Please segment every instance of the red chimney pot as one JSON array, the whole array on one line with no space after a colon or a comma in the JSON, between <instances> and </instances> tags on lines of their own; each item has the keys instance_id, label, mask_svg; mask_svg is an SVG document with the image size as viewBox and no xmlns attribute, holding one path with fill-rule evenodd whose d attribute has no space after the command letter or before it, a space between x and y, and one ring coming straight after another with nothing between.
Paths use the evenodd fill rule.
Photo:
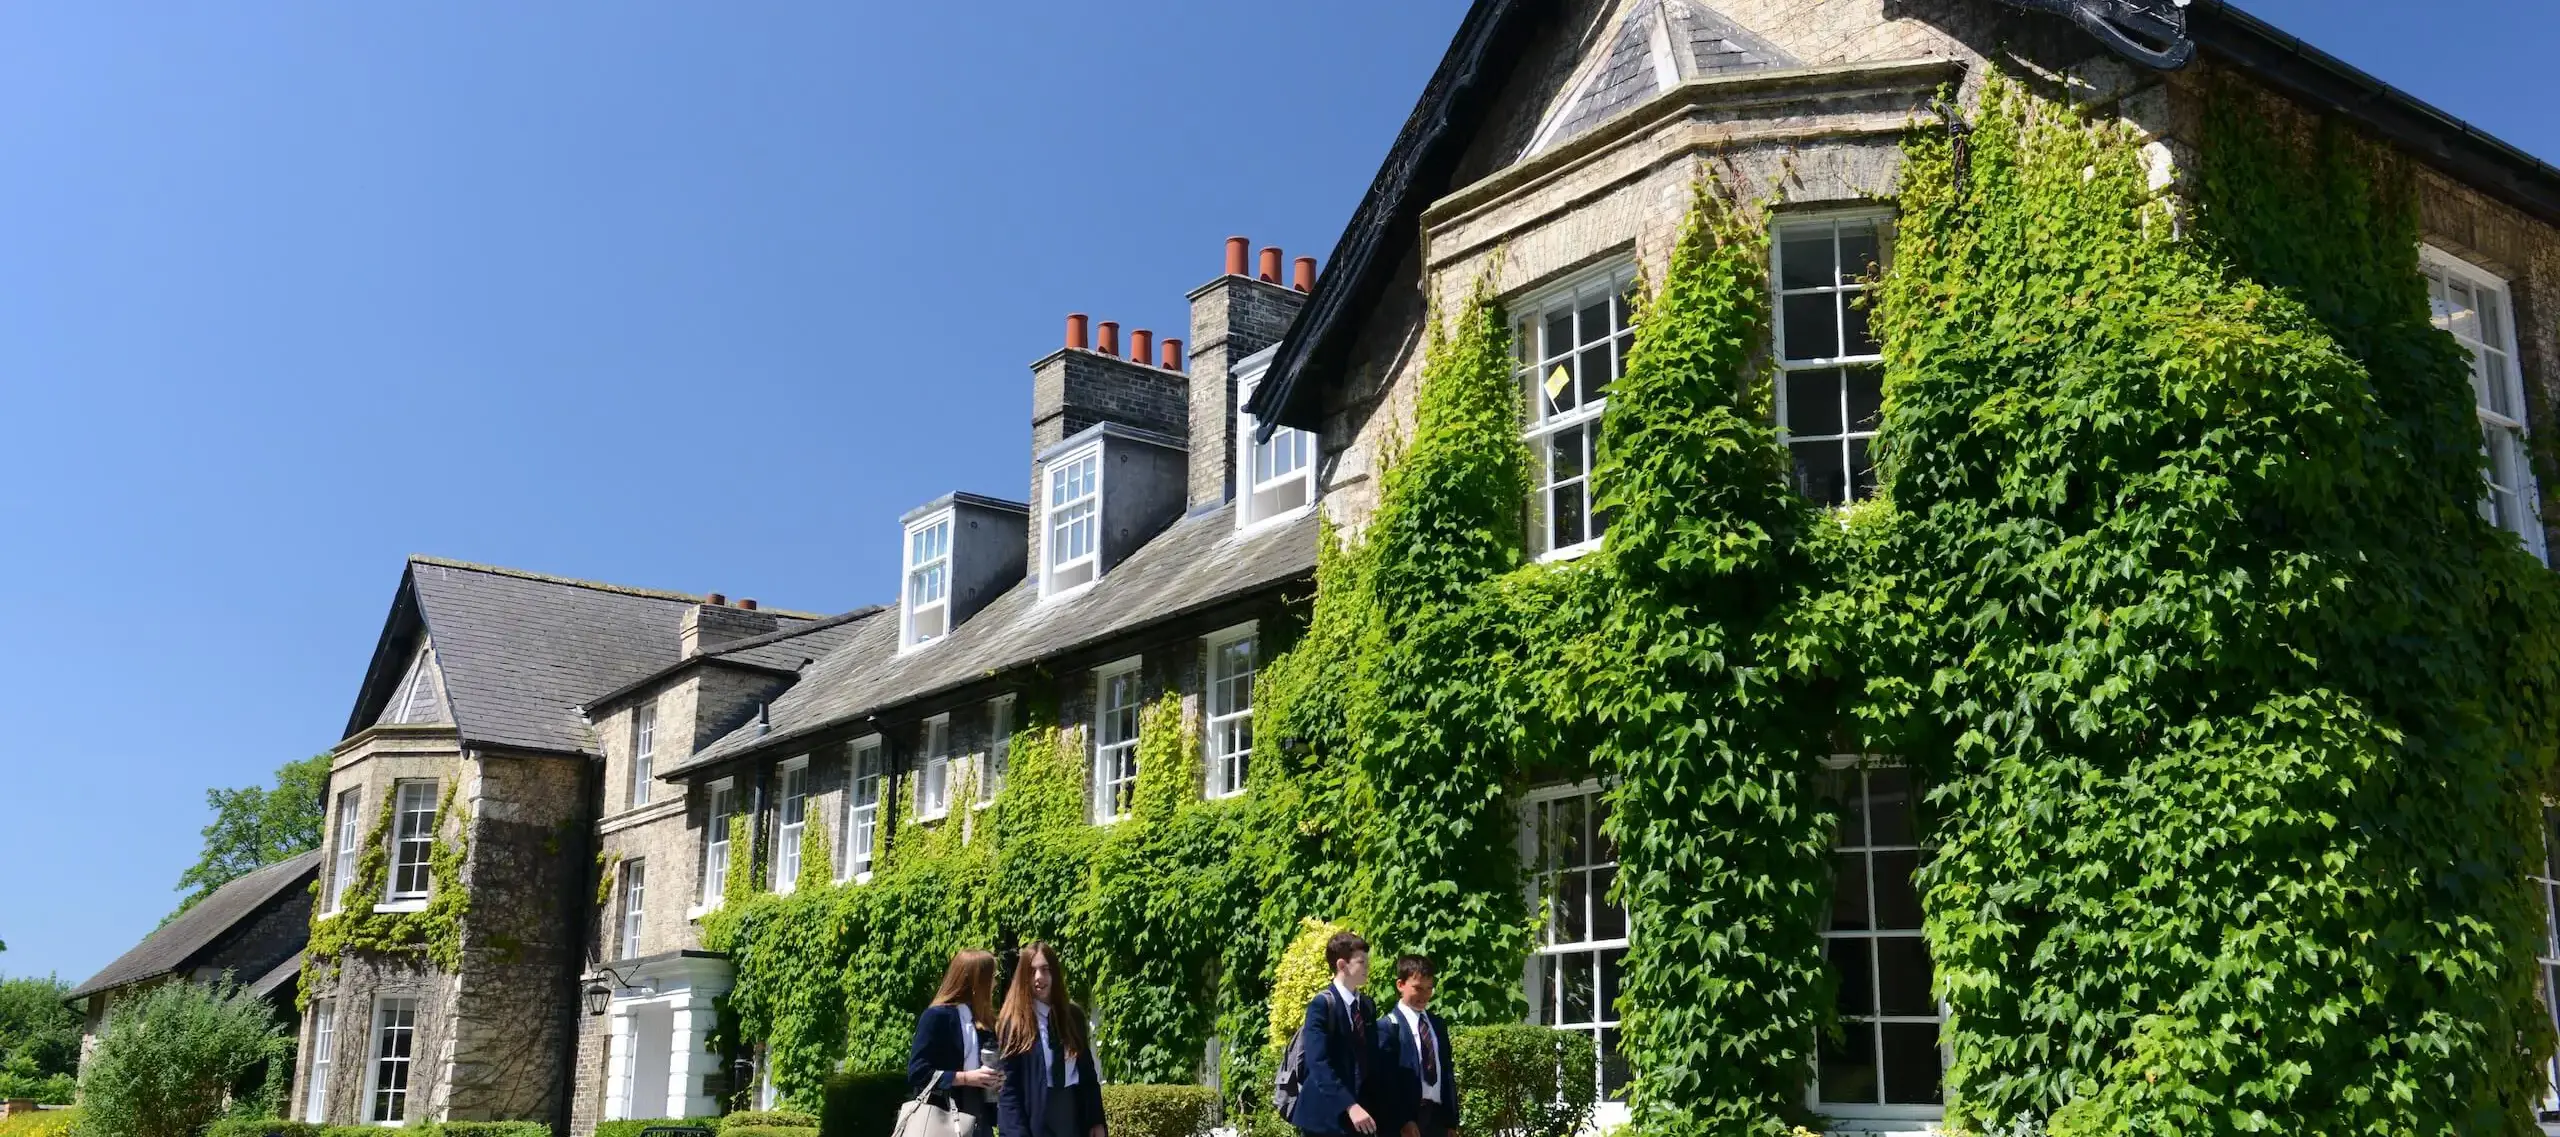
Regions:
<instances>
[{"instance_id":1,"label":"red chimney pot","mask_svg":"<svg viewBox=\"0 0 2560 1137\"><path fill-rule=\"evenodd\" d=\"M1317 279L1317 261L1311 257L1299 257L1294 263L1294 290L1302 292L1311 292Z\"/></svg>"},{"instance_id":2,"label":"red chimney pot","mask_svg":"<svg viewBox=\"0 0 2560 1137\"><path fill-rule=\"evenodd\" d=\"M758 610L758 603L755 599L749 598L740 600L738 605L742 610L749 611L754 611Z\"/></svg>"},{"instance_id":3,"label":"red chimney pot","mask_svg":"<svg viewBox=\"0 0 2560 1137\"><path fill-rule=\"evenodd\" d=\"M1176 338L1166 338L1162 343L1162 353L1161 366L1165 369L1178 372L1183 371L1183 340Z\"/></svg>"},{"instance_id":4,"label":"red chimney pot","mask_svg":"<svg viewBox=\"0 0 2560 1137\"><path fill-rule=\"evenodd\" d=\"M1263 248L1260 255L1259 279L1265 282L1275 284L1280 283L1283 258L1283 250L1275 246Z\"/></svg>"},{"instance_id":5,"label":"red chimney pot","mask_svg":"<svg viewBox=\"0 0 2560 1137\"><path fill-rule=\"evenodd\" d=\"M1154 352L1154 333L1147 329L1139 329L1131 332L1130 357L1132 361L1143 364L1149 361Z\"/></svg>"},{"instance_id":6,"label":"red chimney pot","mask_svg":"<svg viewBox=\"0 0 2560 1137\"><path fill-rule=\"evenodd\" d=\"M1072 313L1067 318L1065 347L1080 350L1088 349L1090 344L1088 315L1083 313Z\"/></svg>"},{"instance_id":7,"label":"red chimney pot","mask_svg":"<svg viewBox=\"0 0 2560 1137\"><path fill-rule=\"evenodd\" d=\"M1235 236L1227 239L1226 246L1226 261L1225 274L1232 276L1243 276L1249 273L1250 238L1242 236Z\"/></svg>"},{"instance_id":8,"label":"red chimney pot","mask_svg":"<svg viewBox=\"0 0 2560 1137\"><path fill-rule=\"evenodd\" d=\"M1101 354L1115 356L1119 355L1119 324L1115 321L1102 321L1097 324L1098 334L1095 350Z\"/></svg>"},{"instance_id":9,"label":"red chimney pot","mask_svg":"<svg viewBox=\"0 0 2560 1137\"><path fill-rule=\"evenodd\" d=\"M710 606L725 606L727 599L724 594L714 592L706 595L705 603Z\"/></svg>"}]
</instances>

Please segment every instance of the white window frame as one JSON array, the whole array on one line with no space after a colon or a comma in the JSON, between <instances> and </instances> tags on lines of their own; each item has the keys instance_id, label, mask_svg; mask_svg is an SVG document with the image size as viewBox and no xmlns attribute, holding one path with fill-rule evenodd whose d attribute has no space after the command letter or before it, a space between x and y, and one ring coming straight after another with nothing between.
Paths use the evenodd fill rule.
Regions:
<instances>
[{"instance_id":1,"label":"white window frame","mask_svg":"<svg viewBox=\"0 0 2560 1137\"><path fill-rule=\"evenodd\" d=\"M1945 1071L1949 1061L1944 1032L1948 1008L1939 1002L1935 1016L1882 1013L1882 962L1873 944L1888 939L1918 942L1926 952L1926 938L1918 928L1879 929L1876 913L1875 862L1876 854L1914 854L1915 874L1929 855L1921 837L1917 806L1922 790L1915 774L1908 785L1912 804L1910 844L1875 844L1872 829L1859 835L1840 834L1842 839L1856 844L1833 844L1825 851L1828 858L1857 853L1869 876L1862 889L1868 906L1867 929L1832 929L1826 926L1821 933L1827 963L1830 943L1841 940L1868 940L1868 989L1879 1002L1878 1014L1842 1015L1841 1028L1871 1030L1878 1075L1878 1097L1885 1095L1882 1028L1887 1025L1934 1024L1939 1030L1939 1088L1942 1104L1900 1104L1823 1101L1819 1075L1821 1058L1818 1048L1805 1090L1807 1106L1826 1116L1872 1128L1874 1123L1927 1123L1944 1118ZM1829 772L1855 772L1861 797L1858 815L1865 818L1871 811L1869 777L1874 771L1907 769L1902 763L1874 755L1835 755L1824 763Z\"/></svg>"},{"instance_id":2,"label":"white window frame","mask_svg":"<svg viewBox=\"0 0 2560 1137\"><path fill-rule=\"evenodd\" d=\"M2546 919L2544 943L2536 953L2541 974L2538 985L2548 1018L2560 1028L2560 810L2545 800L2538 810L2542 831L2543 861L2527 873L2540 893ZM2545 1061L2546 1092L2538 1112L2538 1120L2546 1132L2560 1131L2560 1054Z\"/></svg>"},{"instance_id":3,"label":"white window frame","mask_svg":"<svg viewBox=\"0 0 2560 1137\"><path fill-rule=\"evenodd\" d=\"M1873 353L1848 352L1849 324L1856 299L1871 294L1876 282L1853 283L1838 274L1846 271L1839 241L1844 228L1873 225L1876 233L1879 267L1889 262L1894 238L1892 214L1889 210L1855 209L1783 217L1772 221L1770 233L1771 358L1779 368L1774 405L1779 439L1789 450L1792 476L1794 443L1829 445L1839 450L1845 501L1823 503L1838 508L1867 499L1858 495L1853 454L1859 442L1867 444L1869 471L1873 470L1875 426L1861 429L1848 408L1846 373L1851 370L1874 370L1880 375L1883 364L1880 339ZM1837 396L1840 427L1837 433L1797 437L1788 430L1789 390L1795 375L1829 372L1841 377ZM1829 297L1833 304L1834 353L1794 360L1788 357L1787 307L1790 300L1802 301L1810 297ZM1818 228L1828 230L1835 276L1829 285L1786 289L1784 246L1790 233L1801 234Z\"/></svg>"},{"instance_id":4,"label":"white window frame","mask_svg":"<svg viewBox=\"0 0 2560 1137\"><path fill-rule=\"evenodd\" d=\"M773 891L778 895L788 895L795 890L801 865L801 845L806 826L809 791L809 758L805 755L783 761L777 769L775 850L771 862L775 867ZM792 792L796 781L798 793Z\"/></svg>"},{"instance_id":5,"label":"white window frame","mask_svg":"<svg viewBox=\"0 0 2560 1137\"><path fill-rule=\"evenodd\" d=\"M2527 552L2548 563L2537 481L2532 466L2528 414L2516 334L2515 308L2507 280L2434 246L2421 246L2421 268L2429 283L2432 321L2456 340L2470 356L2475 412L2483 437L2483 453L2488 462L2480 508L2483 518L2518 536ZM2455 327L2448 292L2456 284L2496 303L2493 314L2475 301L2476 320L2494 315L2495 327ZM2499 484L2502 473L2513 485Z\"/></svg>"},{"instance_id":6,"label":"white window frame","mask_svg":"<svg viewBox=\"0 0 2560 1137\"><path fill-rule=\"evenodd\" d=\"M422 779L395 781L393 824L390 835L390 865L384 900L377 908L397 911L422 909L435 887L432 872L433 846L437 837L435 820L438 804L439 782ZM419 885L413 889L402 889L403 875L414 868ZM412 818L422 818L412 831Z\"/></svg>"},{"instance_id":7,"label":"white window frame","mask_svg":"<svg viewBox=\"0 0 2560 1137\"><path fill-rule=\"evenodd\" d=\"M979 754L976 809L991 806L1002 791L1009 768L1011 736L1015 728L1016 695L1004 693L987 701L990 731L986 746Z\"/></svg>"},{"instance_id":8,"label":"white window frame","mask_svg":"<svg viewBox=\"0 0 2560 1137\"><path fill-rule=\"evenodd\" d=\"M951 633L952 542L956 532L956 510L943 509L906 527L904 533L901 614L901 649L912 649L940 641ZM926 634L924 616L932 614L934 631Z\"/></svg>"},{"instance_id":9,"label":"white window frame","mask_svg":"<svg viewBox=\"0 0 2560 1137\"><path fill-rule=\"evenodd\" d=\"M324 896L323 915L332 915L342 910L345 891L354 879L360 839L362 786L344 789L337 795L336 823L329 885Z\"/></svg>"},{"instance_id":10,"label":"white window frame","mask_svg":"<svg viewBox=\"0 0 2560 1137\"><path fill-rule=\"evenodd\" d=\"M386 1128L403 1126L408 1118L407 1107L414 1088L416 1056L416 1030L420 1000L411 997L384 998L376 1005L366 1058L368 1069L365 1116L369 1124ZM384 1052L396 1030L406 1044L404 1054L394 1058ZM396 1090L387 1084L386 1075L397 1065L400 1085Z\"/></svg>"},{"instance_id":11,"label":"white window frame","mask_svg":"<svg viewBox=\"0 0 2560 1137\"><path fill-rule=\"evenodd\" d=\"M645 928L644 917L647 886L646 858L635 858L622 862L622 903L619 946L621 959L639 959L641 943Z\"/></svg>"},{"instance_id":12,"label":"white window frame","mask_svg":"<svg viewBox=\"0 0 2560 1137\"><path fill-rule=\"evenodd\" d=\"M946 818L950 811L952 790L951 781L952 762L950 736L950 715L942 714L927 719L923 725L922 744L918 759L915 797L918 821L932 821Z\"/></svg>"},{"instance_id":13,"label":"white window frame","mask_svg":"<svg viewBox=\"0 0 2560 1137\"><path fill-rule=\"evenodd\" d=\"M704 830L700 911L716 909L725 902L725 880L733 850L730 840L730 818L737 813L737 790L734 778L724 777L709 783Z\"/></svg>"},{"instance_id":14,"label":"white window frame","mask_svg":"<svg viewBox=\"0 0 2560 1137\"><path fill-rule=\"evenodd\" d=\"M655 699L640 702L632 711L630 776L627 788L626 808L637 808L649 804L654 761L654 740L657 714Z\"/></svg>"},{"instance_id":15,"label":"white window frame","mask_svg":"<svg viewBox=\"0 0 2560 1137\"><path fill-rule=\"evenodd\" d=\"M1207 636L1203 691L1205 796L1213 800L1240 795L1246 790L1252 741L1254 685L1259 671L1258 624L1249 622ZM1231 649L1241 645L1245 656L1241 675L1223 671ZM1240 705L1232 701L1240 691Z\"/></svg>"},{"instance_id":16,"label":"white window frame","mask_svg":"<svg viewBox=\"0 0 2560 1137\"><path fill-rule=\"evenodd\" d=\"M1266 356L1250 373L1239 370L1237 381L1236 527L1239 533L1264 531L1300 517L1314 509L1319 497L1317 470L1322 454L1317 434L1289 427L1277 427L1268 442L1257 442L1258 418L1242 408L1251 401L1270 362ZM1268 479L1260 475L1260 458L1266 453L1274 456L1275 466L1284 456L1295 455L1296 464L1286 469L1276 469ZM1263 507L1264 496L1285 497L1294 489L1299 500L1294 504L1270 510Z\"/></svg>"},{"instance_id":17,"label":"white window frame","mask_svg":"<svg viewBox=\"0 0 2560 1137\"><path fill-rule=\"evenodd\" d=\"M1137 757L1144 705L1141 657L1130 657L1094 671L1095 693L1091 756L1091 815L1096 824L1109 824L1126 816L1133 801L1138 779ZM1124 693L1127 701L1115 701Z\"/></svg>"},{"instance_id":18,"label":"white window frame","mask_svg":"<svg viewBox=\"0 0 2560 1137\"><path fill-rule=\"evenodd\" d=\"M1526 511L1534 530L1526 535L1540 562L1575 559L1604 545L1606 521L1599 515L1595 485L1599 430L1608 404L1607 391L1621 378L1634 337L1634 320L1628 300L1636 285L1637 269L1632 260L1621 260L1587 270L1559 283L1531 292L1505 305L1512 312L1522 314L1515 324L1515 381L1523 402L1523 439L1531 453L1532 498ZM1615 325L1604 339L1611 378L1597 397L1583 398L1577 361L1592 348L1581 344L1580 320L1584 309L1605 299ZM1554 546L1553 493L1578 483L1584 539ZM1550 470L1555 439L1567 432L1579 432L1582 466L1579 473L1558 479ZM1575 407L1551 411L1547 385L1556 368L1572 369ZM1548 319L1560 314L1574 323L1576 343L1557 351L1546 342Z\"/></svg>"},{"instance_id":19,"label":"white window frame","mask_svg":"<svg viewBox=\"0 0 2560 1137\"><path fill-rule=\"evenodd\" d=\"M885 775L885 749L879 736L871 735L855 741L851 748L850 776L846 794L846 854L845 877L858 883L870 880L877 848L880 806Z\"/></svg>"},{"instance_id":20,"label":"white window frame","mask_svg":"<svg viewBox=\"0 0 2560 1137\"><path fill-rule=\"evenodd\" d=\"M306 1083L303 1107L303 1121L312 1124L325 1124L328 1083L334 1062L336 1001L333 997L314 1000L312 1007L312 1027L308 1053L312 1056L305 1074Z\"/></svg>"},{"instance_id":21,"label":"white window frame","mask_svg":"<svg viewBox=\"0 0 2560 1137\"><path fill-rule=\"evenodd\" d=\"M1620 864L1600 830L1608 785L1599 779L1539 788L1521 796L1518 852L1522 858L1532 909L1543 913L1521 979L1532 1022L1588 1034L1595 1044L1595 1077L1599 1083L1599 1100L1616 1111L1625 1108L1624 1085L1616 1099L1607 1096L1607 1060L1599 1045L1603 1033L1617 1034L1623 1047L1623 1024L1613 1003L1602 995L1605 964L1614 952L1623 983L1624 959L1634 932L1631 917L1622 906L1609 904L1607 896ZM1584 800L1582 817L1591 845L1584 861L1572 867L1552 862L1539 818L1558 802ZM1554 959L1560 977L1568 960L1584 958L1593 988L1590 1020L1563 1024L1562 992L1550 997L1545 978L1547 960ZM1568 899L1580 900L1580 938L1560 939L1566 922L1559 916ZM1567 873L1584 875L1586 882L1580 892L1571 898L1548 882ZM1603 910L1615 911L1621 935L1599 935Z\"/></svg>"},{"instance_id":22,"label":"white window frame","mask_svg":"<svg viewBox=\"0 0 2560 1137\"><path fill-rule=\"evenodd\" d=\"M1070 594L1091 586L1101 578L1102 498L1105 466L1102 441L1097 440L1046 463L1041 473L1043 550L1041 582L1043 598ZM1086 549L1073 557L1060 559L1060 514L1080 510L1079 514L1063 523L1069 527L1084 526ZM1090 462L1090 477L1080 482L1065 477L1069 472ZM1084 572L1082 578L1061 586L1060 577L1075 569ZM1076 489L1072 496L1059 497L1070 489Z\"/></svg>"}]
</instances>

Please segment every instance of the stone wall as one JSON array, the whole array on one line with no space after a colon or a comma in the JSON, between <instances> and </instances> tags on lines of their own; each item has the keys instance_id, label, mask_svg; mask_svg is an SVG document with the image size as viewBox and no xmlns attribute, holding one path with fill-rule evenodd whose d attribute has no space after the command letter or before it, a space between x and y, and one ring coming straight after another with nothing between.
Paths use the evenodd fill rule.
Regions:
<instances>
[{"instance_id":1,"label":"stone wall","mask_svg":"<svg viewBox=\"0 0 2560 1137\"><path fill-rule=\"evenodd\" d=\"M455 986L447 1120L553 1120L563 1115L562 1066L578 1006L577 978L588 946L578 912L592 859L589 832L593 768L586 759L483 755L477 763L476 780L465 788L473 810L467 873L473 905L463 924L462 969Z\"/></svg>"},{"instance_id":2,"label":"stone wall","mask_svg":"<svg viewBox=\"0 0 2560 1137\"><path fill-rule=\"evenodd\" d=\"M1305 303L1306 294L1248 276L1224 275L1191 293L1191 362L1188 415L1190 448L1188 499L1192 509L1213 505L1234 497L1238 443L1238 398L1233 373L1235 363L1280 341Z\"/></svg>"}]
</instances>

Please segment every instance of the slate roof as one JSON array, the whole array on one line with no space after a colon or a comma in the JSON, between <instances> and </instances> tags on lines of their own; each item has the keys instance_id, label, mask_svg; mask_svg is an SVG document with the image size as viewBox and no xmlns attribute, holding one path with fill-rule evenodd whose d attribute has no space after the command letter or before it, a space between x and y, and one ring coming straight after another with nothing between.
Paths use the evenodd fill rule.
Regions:
<instances>
[{"instance_id":1,"label":"slate roof","mask_svg":"<svg viewBox=\"0 0 2560 1137\"><path fill-rule=\"evenodd\" d=\"M1619 113L1647 101L1674 83L1709 74L1798 65L1794 58L1716 11L1688 0L1640 0L1622 19L1616 38L1599 69L1584 79L1553 130L1545 135L1540 149L1549 148L1584 132ZM1670 49L1667 60L1656 51L1657 41Z\"/></svg>"},{"instance_id":2,"label":"slate roof","mask_svg":"<svg viewBox=\"0 0 2560 1137\"><path fill-rule=\"evenodd\" d=\"M188 968L229 931L290 890L308 891L321 856L316 850L254 871L230 882L156 930L65 996L66 1002Z\"/></svg>"},{"instance_id":3,"label":"slate roof","mask_svg":"<svg viewBox=\"0 0 2560 1137\"><path fill-rule=\"evenodd\" d=\"M298 951L263 975L247 983L249 991L263 998L271 996L284 985L297 979L304 960L304 952Z\"/></svg>"},{"instance_id":4,"label":"slate roof","mask_svg":"<svg viewBox=\"0 0 2560 1137\"><path fill-rule=\"evenodd\" d=\"M682 660L583 702L590 715L647 689L658 686L691 667L722 664L781 674L793 674L850 641L859 622L890 609L886 606L874 605L815 621L789 625L768 634L718 645L692 658Z\"/></svg>"},{"instance_id":5,"label":"slate roof","mask_svg":"<svg viewBox=\"0 0 2560 1137\"><path fill-rule=\"evenodd\" d=\"M443 677L449 710L464 744L558 753L594 753L597 747L579 705L678 663L678 623L699 598L688 594L626 587L416 555L409 560L402 594L377 654L376 671L386 666L381 653L401 651L406 623L423 625ZM365 713L380 687L370 676L348 733L373 719ZM804 613L778 613L797 628L814 618Z\"/></svg>"},{"instance_id":6,"label":"slate roof","mask_svg":"<svg viewBox=\"0 0 2560 1137\"><path fill-rule=\"evenodd\" d=\"M936 644L901 654L896 619L866 619L850 625L850 639L842 648L809 666L800 682L769 705L770 730L752 722L659 775L670 779L755 752L780 748L915 700L948 691L994 674L1056 658L1312 574L1321 528L1315 512L1269 530L1238 536L1233 503L1183 518L1082 592L1042 602L1036 580L1024 580Z\"/></svg>"}]
</instances>

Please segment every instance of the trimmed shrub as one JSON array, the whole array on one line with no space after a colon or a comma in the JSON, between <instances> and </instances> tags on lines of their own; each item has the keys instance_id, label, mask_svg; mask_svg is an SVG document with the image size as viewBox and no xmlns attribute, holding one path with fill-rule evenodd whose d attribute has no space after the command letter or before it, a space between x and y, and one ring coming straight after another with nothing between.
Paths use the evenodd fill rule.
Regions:
<instances>
[{"instance_id":1,"label":"trimmed shrub","mask_svg":"<svg viewBox=\"0 0 2560 1137\"><path fill-rule=\"evenodd\" d=\"M215 1121L207 1130L206 1137L323 1137L326 1126L271 1117L267 1118L226 1118Z\"/></svg>"},{"instance_id":2,"label":"trimmed shrub","mask_svg":"<svg viewBox=\"0 0 2560 1137\"><path fill-rule=\"evenodd\" d=\"M731 1113L716 1120L716 1127L724 1134L743 1128L819 1128L821 1123L819 1116L799 1110L778 1109L757 1111L742 1111Z\"/></svg>"},{"instance_id":3,"label":"trimmed shrub","mask_svg":"<svg viewBox=\"0 0 2560 1137\"><path fill-rule=\"evenodd\" d=\"M319 1137L380 1137L383 1131L381 1127L365 1125L333 1125L322 1128ZM422 1131L429 1127L422 1123L415 1128Z\"/></svg>"},{"instance_id":4,"label":"trimmed shrub","mask_svg":"<svg viewBox=\"0 0 2560 1137\"><path fill-rule=\"evenodd\" d=\"M820 1131L816 1126L743 1125L724 1128L721 1132L726 1137L819 1137Z\"/></svg>"},{"instance_id":5,"label":"trimmed shrub","mask_svg":"<svg viewBox=\"0 0 2560 1137\"><path fill-rule=\"evenodd\" d=\"M551 1127L545 1123L526 1121L447 1121L424 1127L433 1131L433 1137L553 1137Z\"/></svg>"},{"instance_id":6,"label":"trimmed shrub","mask_svg":"<svg viewBox=\"0 0 2560 1137\"><path fill-rule=\"evenodd\" d=\"M844 1072L829 1076L824 1085L819 1137L888 1137L894 1128L898 1108L911 1098L903 1071Z\"/></svg>"},{"instance_id":7,"label":"trimmed shrub","mask_svg":"<svg viewBox=\"0 0 2560 1137\"><path fill-rule=\"evenodd\" d=\"M258 1091L270 1061L289 1061L291 1044L263 999L226 980L215 984L171 983L154 988L111 1013L104 1034L87 1060L81 1086L83 1128L119 1137L195 1137L225 1112L226 1103Z\"/></svg>"},{"instance_id":8,"label":"trimmed shrub","mask_svg":"<svg viewBox=\"0 0 2560 1137\"><path fill-rule=\"evenodd\" d=\"M1270 1002L1268 1046L1274 1065L1304 1022L1306 1007L1331 979L1325 960L1325 945L1336 934L1350 930L1347 924L1328 922L1311 917L1304 918L1276 965Z\"/></svg>"},{"instance_id":9,"label":"trimmed shrub","mask_svg":"<svg viewBox=\"0 0 2560 1137\"><path fill-rule=\"evenodd\" d=\"M1216 1092L1208 1087L1193 1085L1103 1085L1102 1096L1108 1127L1115 1137L1202 1137L1209 1132L1215 1118Z\"/></svg>"},{"instance_id":10,"label":"trimmed shrub","mask_svg":"<svg viewBox=\"0 0 2560 1137\"><path fill-rule=\"evenodd\" d=\"M675 1118L637 1119L599 1122L592 1137L639 1137L647 1128L688 1126L716 1132L722 1119L715 1117Z\"/></svg>"},{"instance_id":11,"label":"trimmed shrub","mask_svg":"<svg viewBox=\"0 0 2560 1137\"><path fill-rule=\"evenodd\" d=\"M1456 1029L1450 1045L1459 1083L1464 1129L1470 1133L1504 1134L1508 1137L1571 1137L1589 1126L1597 1096L1595 1047L1588 1034L1538 1026L1517 1024Z\"/></svg>"}]
</instances>

